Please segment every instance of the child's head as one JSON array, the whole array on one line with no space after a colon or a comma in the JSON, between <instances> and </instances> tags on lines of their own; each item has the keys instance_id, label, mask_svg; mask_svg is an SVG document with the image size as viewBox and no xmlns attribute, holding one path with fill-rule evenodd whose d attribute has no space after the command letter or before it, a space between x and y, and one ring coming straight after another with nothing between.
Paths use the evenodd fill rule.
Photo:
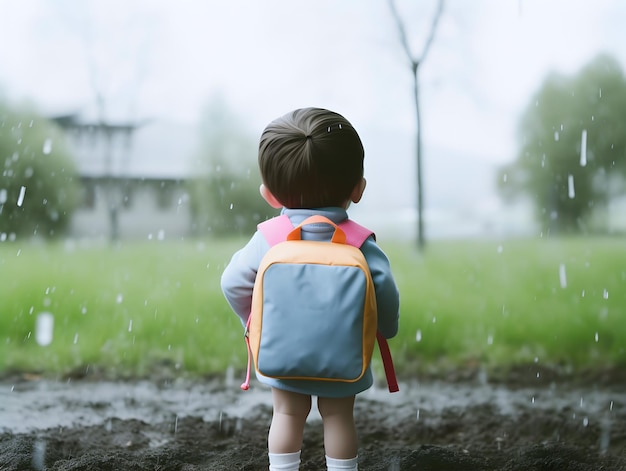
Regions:
<instances>
[{"instance_id":1,"label":"child's head","mask_svg":"<svg viewBox=\"0 0 626 471\"><path fill-rule=\"evenodd\" d=\"M271 122L262 133L259 149L259 165L264 187L261 192L271 205L270 199L288 208L314 208L334 206L345 207L350 201L358 202L364 189L363 168L364 151L362 143L357 133L348 120L339 114L325 109L315 108L306 108L293 111ZM269 191L269 198L263 191Z\"/></svg>"}]
</instances>

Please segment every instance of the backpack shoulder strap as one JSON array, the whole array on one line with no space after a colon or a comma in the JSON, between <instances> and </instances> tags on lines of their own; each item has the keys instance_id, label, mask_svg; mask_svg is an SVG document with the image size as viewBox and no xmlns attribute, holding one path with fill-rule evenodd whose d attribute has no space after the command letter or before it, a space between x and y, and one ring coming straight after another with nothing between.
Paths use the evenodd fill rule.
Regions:
<instances>
[{"instance_id":1,"label":"backpack shoulder strap","mask_svg":"<svg viewBox=\"0 0 626 471\"><path fill-rule=\"evenodd\" d=\"M354 246L360 248L368 237L372 236L375 241L376 237L374 232L359 224L349 219L346 219L338 225L346 234L346 243Z\"/></svg>"},{"instance_id":2,"label":"backpack shoulder strap","mask_svg":"<svg viewBox=\"0 0 626 471\"><path fill-rule=\"evenodd\" d=\"M269 219L257 225L257 229L261 232L270 246L274 246L280 242L284 241L288 233L292 231L294 227L287 215L284 214L279 216ZM367 228L349 219L347 219L337 225L346 233L346 243L353 246L360 248L368 237L372 236L375 240L375 233Z\"/></svg>"},{"instance_id":3,"label":"backpack shoulder strap","mask_svg":"<svg viewBox=\"0 0 626 471\"><path fill-rule=\"evenodd\" d=\"M292 231L294 228L288 216L284 214L267 220L257 225L257 229L261 232L270 246L271 247L285 240L288 233Z\"/></svg>"}]
</instances>

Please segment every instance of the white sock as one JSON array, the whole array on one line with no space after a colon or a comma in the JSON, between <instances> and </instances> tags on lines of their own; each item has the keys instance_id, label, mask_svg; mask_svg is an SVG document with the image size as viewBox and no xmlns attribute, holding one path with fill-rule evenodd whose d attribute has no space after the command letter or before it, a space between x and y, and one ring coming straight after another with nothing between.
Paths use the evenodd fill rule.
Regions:
<instances>
[{"instance_id":1,"label":"white sock","mask_svg":"<svg viewBox=\"0 0 626 471\"><path fill-rule=\"evenodd\" d=\"M299 450L298 452L288 453L268 453L270 466L269 467L269 471L298 471L300 462L300 457L301 453Z\"/></svg>"},{"instance_id":2,"label":"white sock","mask_svg":"<svg viewBox=\"0 0 626 471\"><path fill-rule=\"evenodd\" d=\"M326 456L327 471L358 471L358 456L350 459L336 459Z\"/></svg>"}]
</instances>

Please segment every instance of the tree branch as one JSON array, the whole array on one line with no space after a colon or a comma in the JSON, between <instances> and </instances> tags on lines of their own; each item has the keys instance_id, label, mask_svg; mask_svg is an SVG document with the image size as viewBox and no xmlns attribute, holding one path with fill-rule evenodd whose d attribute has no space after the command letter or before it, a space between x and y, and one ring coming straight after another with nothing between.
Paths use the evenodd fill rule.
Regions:
<instances>
[{"instance_id":1,"label":"tree branch","mask_svg":"<svg viewBox=\"0 0 626 471\"><path fill-rule=\"evenodd\" d=\"M399 34L400 41L405 53L411 64L413 69L416 69L419 63L414 57L412 53L409 45L405 27L398 11L395 4L395 0L388 0L389 6L393 17L396 23Z\"/></svg>"},{"instance_id":2,"label":"tree branch","mask_svg":"<svg viewBox=\"0 0 626 471\"><path fill-rule=\"evenodd\" d=\"M401 44L415 72L418 67L425 59L433 42L439 22L443 12L444 0L439 0L437 6L428 36L421 54L419 57L415 57L412 52L409 45L406 30L396 6L395 0L388 0L391 13L396 23Z\"/></svg>"},{"instance_id":3,"label":"tree branch","mask_svg":"<svg viewBox=\"0 0 626 471\"><path fill-rule=\"evenodd\" d=\"M433 18L429 35L421 55L418 60L418 64L424 61L430 49L432 43L434 39L438 24L442 14L444 5L444 0L439 0L438 2L437 9Z\"/></svg>"}]
</instances>

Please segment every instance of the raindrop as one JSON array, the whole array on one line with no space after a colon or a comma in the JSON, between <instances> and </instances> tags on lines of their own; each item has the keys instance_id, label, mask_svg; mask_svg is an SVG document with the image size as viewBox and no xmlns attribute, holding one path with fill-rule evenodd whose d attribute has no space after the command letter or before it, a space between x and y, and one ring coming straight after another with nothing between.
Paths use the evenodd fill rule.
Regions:
<instances>
[{"instance_id":1,"label":"raindrop","mask_svg":"<svg viewBox=\"0 0 626 471\"><path fill-rule=\"evenodd\" d=\"M81 310L81 314L85 315L87 313L87 309L86 307L82 307Z\"/></svg>"},{"instance_id":2,"label":"raindrop","mask_svg":"<svg viewBox=\"0 0 626 471\"><path fill-rule=\"evenodd\" d=\"M234 384L235 376L235 371L233 366L229 365L226 369L225 374L225 381L227 385L231 385Z\"/></svg>"},{"instance_id":3,"label":"raindrop","mask_svg":"<svg viewBox=\"0 0 626 471\"><path fill-rule=\"evenodd\" d=\"M159 241L163 241L165 238L165 231L162 229L161 229L158 231L157 238Z\"/></svg>"},{"instance_id":4,"label":"raindrop","mask_svg":"<svg viewBox=\"0 0 626 471\"><path fill-rule=\"evenodd\" d=\"M47 138L44 142L42 152L47 155L51 153L52 149L52 140L49 138Z\"/></svg>"},{"instance_id":5,"label":"raindrop","mask_svg":"<svg viewBox=\"0 0 626 471\"><path fill-rule=\"evenodd\" d=\"M581 141L580 166L584 168L587 164L587 131L588 130L584 129L582 130Z\"/></svg>"},{"instance_id":6,"label":"raindrop","mask_svg":"<svg viewBox=\"0 0 626 471\"><path fill-rule=\"evenodd\" d=\"M132 318L129 322L128 331L128 332L132 332L133 324Z\"/></svg>"},{"instance_id":7,"label":"raindrop","mask_svg":"<svg viewBox=\"0 0 626 471\"><path fill-rule=\"evenodd\" d=\"M488 335L487 339L487 343L488 345L492 345L493 343L493 335Z\"/></svg>"},{"instance_id":8,"label":"raindrop","mask_svg":"<svg viewBox=\"0 0 626 471\"><path fill-rule=\"evenodd\" d=\"M571 200L572 199L575 197L574 180L574 176L570 174L569 176L568 174L568 196Z\"/></svg>"},{"instance_id":9,"label":"raindrop","mask_svg":"<svg viewBox=\"0 0 626 471\"><path fill-rule=\"evenodd\" d=\"M417 409L416 416L416 420L419 421L420 415L420 409Z\"/></svg>"},{"instance_id":10,"label":"raindrop","mask_svg":"<svg viewBox=\"0 0 626 471\"><path fill-rule=\"evenodd\" d=\"M436 323L437 319L436 320L436 316L433 316L432 321L433 324Z\"/></svg>"},{"instance_id":11,"label":"raindrop","mask_svg":"<svg viewBox=\"0 0 626 471\"><path fill-rule=\"evenodd\" d=\"M121 304L123 301L123 295L120 293L119 293L116 298L116 302L117 304Z\"/></svg>"},{"instance_id":12,"label":"raindrop","mask_svg":"<svg viewBox=\"0 0 626 471\"><path fill-rule=\"evenodd\" d=\"M607 299L609 298L609 294L607 289L604 289L603 292L603 299Z\"/></svg>"},{"instance_id":13,"label":"raindrop","mask_svg":"<svg viewBox=\"0 0 626 471\"><path fill-rule=\"evenodd\" d=\"M586 427L588 426L589 422L589 421L588 417L584 417L583 422L583 426Z\"/></svg>"},{"instance_id":14,"label":"raindrop","mask_svg":"<svg viewBox=\"0 0 626 471\"><path fill-rule=\"evenodd\" d=\"M31 178L34 174L34 169L31 167L27 167L24 172L25 179L26 178Z\"/></svg>"},{"instance_id":15,"label":"raindrop","mask_svg":"<svg viewBox=\"0 0 626 471\"><path fill-rule=\"evenodd\" d=\"M38 315L36 320L35 335L36 342L41 346L46 346L51 344L53 337L53 331L54 319L52 314L48 312L43 312Z\"/></svg>"},{"instance_id":16,"label":"raindrop","mask_svg":"<svg viewBox=\"0 0 626 471\"><path fill-rule=\"evenodd\" d=\"M559 133L560 132L556 131L554 133L554 141L557 141L558 143L559 139Z\"/></svg>"},{"instance_id":17,"label":"raindrop","mask_svg":"<svg viewBox=\"0 0 626 471\"><path fill-rule=\"evenodd\" d=\"M597 343L599 340L599 334L597 331L595 334L595 342Z\"/></svg>"},{"instance_id":18,"label":"raindrop","mask_svg":"<svg viewBox=\"0 0 626 471\"><path fill-rule=\"evenodd\" d=\"M78 342L79 333L75 333L73 341L73 343L75 346Z\"/></svg>"},{"instance_id":19,"label":"raindrop","mask_svg":"<svg viewBox=\"0 0 626 471\"><path fill-rule=\"evenodd\" d=\"M0 189L0 204L5 204L8 198L8 194L7 190L3 188L4 189Z\"/></svg>"},{"instance_id":20,"label":"raindrop","mask_svg":"<svg viewBox=\"0 0 626 471\"><path fill-rule=\"evenodd\" d=\"M229 209L232 210L234 206L233 203L230 203L230 205Z\"/></svg>"},{"instance_id":21,"label":"raindrop","mask_svg":"<svg viewBox=\"0 0 626 471\"><path fill-rule=\"evenodd\" d=\"M20 191L17 202L17 206L20 207L22 206L24 200L26 189L26 187L25 186L21 186Z\"/></svg>"},{"instance_id":22,"label":"raindrop","mask_svg":"<svg viewBox=\"0 0 626 471\"><path fill-rule=\"evenodd\" d=\"M506 183L508 179L508 175L505 173L502 178L503 182Z\"/></svg>"},{"instance_id":23,"label":"raindrop","mask_svg":"<svg viewBox=\"0 0 626 471\"><path fill-rule=\"evenodd\" d=\"M31 463L33 470L41 470L45 469L46 440L38 439L33 443L33 449Z\"/></svg>"},{"instance_id":24,"label":"raindrop","mask_svg":"<svg viewBox=\"0 0 626 471\"><path fill-rule=\"evenodd\" d=\"M534 404L535 403L535 399L534 395L531 399L531 403Z\"/></svg>"},{"instance_id":25,"label":"raindrop","mask_svg":"<svg viewBox=\"0 0 626 471\"><path fill-rule=\"evenodd\" d=\"M611 411L613 410L613 406L614 402L612 401L610 401L610 405L609 410Z\"/></svg>"},{"instance_id":26,"label":"raindrop","mask_svg":"<svg viewBox=\"0 0 626 471\"><path fill-rule=\"evenodd\" d=\"M564 264L560 264L559 269L559 273L560 285L563 289L567 287L566 269Z\"/></svg>"},{"instance_id":27,"label":"raindrop","mask_svg":"<svg viewBox=\"0 0 626 471\"><path fill-rule=\"evenodd\" d=\"M610 444L611 422L610 420L605 420L602 422L601 429L600 446L600 450L602 454L606 454Z\"/></svg>"},{"instance_id":28,"label":"raindrop","mask_svg":"<svg viewBox=\"0 0 626 471\"><path fill-rule=\"evenodd\" d=\"M416 342L421 342L422 338L422 333L421 329L418 329L416 333Z\"/></svg>"},{"instance_id":29,"label":"raindrop","mask_svg":"<svg viewBox=\"0 0 626 471\"><path fill-rule=\"evenodd\" d=\"M502 245L498 245L497 249L497 253L499 253L499 254L503 252L503 247Z\"/></svg>"}]
</instances>

